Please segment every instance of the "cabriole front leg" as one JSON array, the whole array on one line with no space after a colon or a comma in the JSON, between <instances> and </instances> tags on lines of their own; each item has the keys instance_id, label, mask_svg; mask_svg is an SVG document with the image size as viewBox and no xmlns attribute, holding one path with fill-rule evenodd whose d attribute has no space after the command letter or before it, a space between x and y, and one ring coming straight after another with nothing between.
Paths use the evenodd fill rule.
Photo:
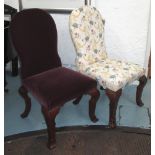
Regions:
<instances>
[{"instance_id":1,"label":"cabriole front leg","mask_svg":"<svg viewBox=\"0 0 155 155\"><path fill-rule=\"evenodd\" d=\"M95 114L96 104L99 98L100 94L98 90L96 89L98 88L96 88L92 89L89 93L89 94L91 97L89 103L89 116L92 122L93 120L94 123L98 121L98 119Z\"/></svg>"},{"instance_id":2,"label":"cabriole front leg","mask_svg":"<svg viewBox=\"0 0 155 155\"><path fill-rule=\"evenodd\" d=\"M137 105L141 107L142 106L144 105L141 99L142 94L144 86L146 85L147 81L147 80L146 76L142 76L139 80L139 85L137 86L136 99Z\"/></svg>"},{"instance_id":3,"label":"cabriole front leg","mask_svg":"<svg viewBox=\"0 0 155 155\"><path fill-rule=\"evenodd\" d=\"M107 89L106 88L106 93L110 101L109 110L109 127L112 128L116 128L116 113L118 102L122 92L122 89L119 89L119 90L115 92L111 90Z\"/></svg>"},{"instance_id":4,"label":"cabriole front leg","mask_svg":"<svg viewBox=\"0 0 155 155\"><path fill-rule=\"evenodd\" d=\"M42 108L42 112L44 116L46 122L48 134L48 143L47 145L49 149L52 149L56 147L56 132L55 123L55 119L60 109L60 107L56 107L49 111L47 108L43 107Z\"/></svg>"},{"instance_id":5,"label":"cabriole front leg","mask_svg":"<svg viewBox=\"0 0 155 155\"><path fill-rule=\"evenodd\" d=\"M30 112L31 108L31 100L29 96L28 97L28 92L26 88L23 86L21 86L18 91L21 97L24 99L25 103L25 109L23 113L21 115L22 119L23 118L27 117Z\"/></svg>"}]
</instances>

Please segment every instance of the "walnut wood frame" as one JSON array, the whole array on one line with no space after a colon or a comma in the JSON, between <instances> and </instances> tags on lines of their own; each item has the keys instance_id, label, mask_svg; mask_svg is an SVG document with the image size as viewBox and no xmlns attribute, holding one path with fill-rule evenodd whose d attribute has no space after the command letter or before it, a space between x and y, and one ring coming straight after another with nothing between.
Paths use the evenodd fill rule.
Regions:
<instances>
[{"instance_id":1,"label":"walnut wood frame","mask_svg":"<svg viewBox=\"0 0 155 155\"><path fill-rule=\"evenodd\" d=\"M136 98L136 102L139 107L140 105L140 107L144 105L144 103L143 103L141 98L143 90L143 89L145 86L147 82L147 80L146 76L141 76L143 77L140 77L139 81L139 85L137 87Z\"/></svg>"},{"instance_id":2,"label":"walnut wood frame","mask_svg":"<svg viewBox=\"0 0 155 155\"><path fill-rule=\"evenodd\" d=\"M51 109L49 109L46 107L42 106L41 109L45 119L47 127L48 137L48 141L47 145L49 149L52 149L56 147L56 134L55 119L60 110L61 106L62 105L58 106L57 106ZM91 96L91 97L89 101L89 116L92 122L94 122L94 123L98 121L98 119L95 115L96 103L99 98L100 94L96 87L92 89L85 93L88 94ZM28 97L28 92L26 88L23 86L22 85L19 89L19 93L24 100L25 102L25 109L21 116L23 118L27 117L30 112L31 108L31 100L29 96ZM82 97L82 95L78 97L77 97L73 103L76 104L78 104L80 101Z\"/></svg>"},{"instance_id":3,"label":"walnut wood frame","mask_svg":"<svg viewBox=\"0 0 155 155\"><path fill-rule=\"evenodd\" d=\"M104 90L106 91L106 95L107 95L110 101L109 112L109 127L112 128L116 128L116 112L119 99L122 93L122 89L119 89L119 90L115 92L109 89ZM141 107L142 106L144 105L141 98L144 86L146 85L147 80L146 76L143 76L139 78L139 85L137 86L136 97L136 101L137 105Z\"/></svg>"},{"instance_id":4,"label":"walnut wood frame","mask_svg":"<svg viewBox=\"0 0 155 155\"><path fill-rule=\"evenodd\" d=\"M122 89L119 89L119 90L115 92L109 89L106 89L106 94L108 97L110 101L109 110L109 127L111 128L115 128L116 126L116 112L119 99L122 93Z\"/></svg>"},{"instance_id":5,"label":"walnut wood frame","mask_svg":"<svg viewBox=\"0 0 155 155\"><path fill-rule=\"evenodd\" d=\"M21 115L22 119L23 118L27 117L30 112L31 108L31 100L29 96L28 97L28 92L26 88L23 86L21 86L18 91L21 97L24 99L25 103L25 109L23 113Z\"/></svg>"}]
</instances>

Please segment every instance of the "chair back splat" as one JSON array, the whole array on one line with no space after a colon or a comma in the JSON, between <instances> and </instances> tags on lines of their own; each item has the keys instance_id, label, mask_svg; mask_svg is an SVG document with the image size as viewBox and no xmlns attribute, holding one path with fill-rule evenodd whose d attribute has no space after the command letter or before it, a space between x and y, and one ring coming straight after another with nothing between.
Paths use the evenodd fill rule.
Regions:
<instances>
[{"instance_id":1,"label":"chair back splat","mask_svg":"<svg viewBox=\"0 0 155 155\"><path fill-rule=\"evenodd\" d=\"M48 70L57 67L61 66L61 61L58 54L57 49L57 33L56 26L54 21L49 14L39 9L30 9L22 11L15 16L16 18L13 19L11 23L11 29L10 31L13 43L16 50L21 60L21 75L22 79Z\"/></svg>"},{"instance_id":2,"label":"chair back splat","mask_svg":"<svg viewBox=\"0 0 155 155\"><path fill-rule=\"evenodd\" d=\"M103 60L107 58L107 55L104 40L104 29L105 21L102 17L98 10L95 7L85 6L75 10L74 9L70 16L70 31L72 39L76 49L77 54L76 61L77 66L80 68L84 65L86 65L86 66L96 62L99 61Z\"/></svg>"}]
</instances>

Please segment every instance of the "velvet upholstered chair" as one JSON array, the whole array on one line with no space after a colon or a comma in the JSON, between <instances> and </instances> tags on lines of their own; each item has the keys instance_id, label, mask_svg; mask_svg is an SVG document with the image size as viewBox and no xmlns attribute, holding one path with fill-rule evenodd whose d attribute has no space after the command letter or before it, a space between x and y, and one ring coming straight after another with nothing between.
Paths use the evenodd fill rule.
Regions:
<instances>
[{"instance_id":1,"label":"velvet upholstered chair","mask_svg":"<svg viewBox=\"0 0 155 155\"><path fill-rule=\"evenodd\" d=\"M143 106L141 98L142 92L147 80L145 76L145 70L138 65L120 60L110 59L107 54L104 42L104 28L105 22L98 10L96 8L89 6L85 6L78 9L72 11L70 18L69 24L71 36L77 53L76 61L76 65L79 71L80 72L93 78L97 80L100 86L104 88L108 97L110 101L110 107L109 124L111 128L116 128L116 120L115 116L118 102L122 92L122 88L136 80L139 80L139 84L137 88L136 101L138 106Z\"/></svg>"},{"instance_id":2,"label":"velvet upholstered chair","mask_svg":"<svg viewBox=\"0 0 155 155\"><path fill-rule=\"evenodd\" d=\"M93 79L78 72L62 67L61 61L58 54L57 47L57 32L55 23L52 17L46 12L42 10L38 9L27 9L29 10L24 10L16 14L11 23L10 29L11 39L20 59L21 65L21 82L22 84L19 90L20 95L24 98L25 102L25 111L21 115L22 119L23 118L27 117L30 111L31 107L31 100L29 96L28 97L28 92L32 93L33 96L38 100L41 105L42 111L47 125L48 135L48 146L50 149L56 146L55 144L56 140L55 135L55 118L59 111L61 106L66 102L70 100L75 99L73 103L77 104L80 101L82 94L89 94L91 97L89 103L89 114L90 118L94 123L98 120L95 115L95 111L96 103L99 97L99 92L96 87L98 83Z\"/></svg>"}]
</instances>

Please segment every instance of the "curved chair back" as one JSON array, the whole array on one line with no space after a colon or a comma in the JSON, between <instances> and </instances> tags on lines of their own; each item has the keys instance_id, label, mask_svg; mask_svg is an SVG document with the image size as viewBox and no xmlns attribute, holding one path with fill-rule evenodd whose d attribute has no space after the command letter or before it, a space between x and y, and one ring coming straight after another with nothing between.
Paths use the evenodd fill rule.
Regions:
<instances>
[{"instance_id":1,"label":"curved chair back","mask_svg":"<svg viewBox=\"0 0 155 155\"><path fill-rule=\"evenodd\" d=\"M46 12L40 9L28 9L20 12L15 15L11 23L10 28L11 39L20 59L21 63L21 77L24 78L46 71L53 68L61 66L61 61L58 54L57 49L57 32L55 23L52 17Z\"/></svg>"},{"instance_id":2,"label":"curved chair back","mask_svg":"<svg viewBox=\"0 0 155 155\"><path fill-rule=\"evenodd\" d=\"M73 10L70 16L70 31L73 42L76 49L77 55L76 62L78 66L83 65L88 65L104 59L108 56L107 55L104 44L104 21L101 16L101 15L97 9L96 11L96 8L89 6L85 6L80 8L79 9Z\"/></svg>"}]
</instances>

